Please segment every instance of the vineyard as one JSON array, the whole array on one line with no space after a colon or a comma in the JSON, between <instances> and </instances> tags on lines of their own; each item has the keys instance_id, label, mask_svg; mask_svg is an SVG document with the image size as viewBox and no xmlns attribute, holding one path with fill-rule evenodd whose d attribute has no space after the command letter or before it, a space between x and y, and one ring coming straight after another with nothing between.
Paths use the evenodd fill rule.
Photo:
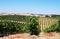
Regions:
<instances>
[{"instance_id":1,"label":"vineyard","mask_svg":"<svg viewBox=\"0 0 60 39\"><path fill-rule=\"evenodd\" d=\"M4 15L0 16L0 36L12 34L17 33L30 33L31 35L35 34L33 35L38 35L41 31L45 32L49 32L58 31L60 32L60 20L57 16L56 18L54 17L41 17L31 16L17 15ZM4 35L1 35L2 34Z\"/></svg>"},{"instance_id":2,"label":"vineyard","mask_svg":"<svg viewBox=\"0 0 60 39\"><path fill-rule=\"evenodd\" d=\"M37 20L37 17L34 16L24 16L24 15L2 15L2 16L0 16L0 36L9 35L9 34L14 34L14 33L27 33L27 32L31 32L31 35L32 33L34 34L33 32L36 32L35 34L37 34L37 32L39 33L40 32L40 28L36 26L39 26L38 22L36 21ZM35 24L33 25L33 24ZM34 30L35 29L35 31ZM32 26L32 27L31 27ZM34 28L34 29L33 28ZM36 28L36 29L35 28ZM39 28L39 29L38 28ZM38 29L38 30L37 30ZM37 31L36 30L37 30ZM1 35L2 34L2 35Z\"/></svg>"},{"instance_id":3,"label":"vineyard","mask_svg":"<svg viewBox=\"0 0 60 39\"><path fill-rule=\"evenodd\" d=\"M57 19L51 18L44 17L40 17L38 20L41 27L41 31L45 28L46 28L52 25L56 22L57 22Z\"/></svg>"},{"instance_id":4,"label":"vineyard","mask_svg":"<svg viewBox=\"0 0 60 39\"><path fill-rule=\"evenodd\" d=\"M0 15L0 20L4 20L2 19L6 20L10 20L19 21L24 21L22 22L28 21L29 20L30 16L26 16L20 15L2 15L1 17ZM27 20L27 19L28 19L28 20Z\"/></svg>"},{"instance_id":5,"label":"vineyard","mask_svg":"<svg viewBox=\"0 0 60 39\"><path fill-rule=\"evenodd\" d=\"M31 17L27 16L29 17L26 16L18 15L4 15L0 16L0 34L4 34L2 36L5 34L7 34L5 35L15 33L19 33L26 32L24 30L26 29L24 28L26 24L26 23L29 19ZM2 35L0 35L0 36L1 36ZM27 19L28 19L28 20L27 20Z\"/></svg>"}]
</instances>

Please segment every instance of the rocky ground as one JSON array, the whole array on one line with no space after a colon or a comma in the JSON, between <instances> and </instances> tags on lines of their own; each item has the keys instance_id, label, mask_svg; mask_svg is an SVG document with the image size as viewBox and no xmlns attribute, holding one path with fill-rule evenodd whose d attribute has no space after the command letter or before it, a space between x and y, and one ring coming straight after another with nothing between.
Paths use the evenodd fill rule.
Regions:
<instances>
[{"instance_id":1,"label":"rocky ground","mask_svg":"<svg viewBox=\"0 0 60 39\"><path fill-rule=\"evenodd\" d=\"M56 32L51 33L53 32L49 33L45 33L41 32L39 36L31 35L29 33L17 34L7 36L1 37L0 38L1 39L60 39L60 33L54 33Z\"/></svg>"}]
</instances>

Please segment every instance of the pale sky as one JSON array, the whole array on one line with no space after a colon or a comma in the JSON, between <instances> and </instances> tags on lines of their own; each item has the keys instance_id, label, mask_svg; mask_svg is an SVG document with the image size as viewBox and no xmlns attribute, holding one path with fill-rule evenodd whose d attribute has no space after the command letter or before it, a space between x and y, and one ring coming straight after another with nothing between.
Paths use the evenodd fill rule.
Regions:
<instances>
[{"instance_id":1,"label":"pale sky","mask_svg":"<svg viewBox=\"0 0 60 39\"><path fill-rule=\"evenodd\" d=\"M0 0L0 12L5 12L18 13L33 13L38 14L36 13L41 14L60 14L60 0Z\"/></svg>"}]
</instances>

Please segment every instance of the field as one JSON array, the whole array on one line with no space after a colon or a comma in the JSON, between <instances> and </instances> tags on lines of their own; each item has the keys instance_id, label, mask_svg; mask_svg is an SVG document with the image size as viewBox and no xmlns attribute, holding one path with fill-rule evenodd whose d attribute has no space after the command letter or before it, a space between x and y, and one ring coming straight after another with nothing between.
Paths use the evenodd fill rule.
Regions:
<instances>
[{"instance_id":1,"label":"field","mask_svg":"<svg viewBox=\"0 0 60 39\"><path fill-rule=\"evenodd\" d=\"M1 34L9 34L3 37L0 37L0 39L9 39L10 38L10 39L15 39L16 38L16 39L60 39L60 33L58 32L57 33L55 31L51 33L47 33L43 31L43 29L48 28L56 23L58 20L60 20L60 16L56 16L56 17L37 17L39 19L35 21L38 21L40 27L41 28L41 31L38 36L35 36L35 35L30 35L30 33L29 33L29 27L27 27L26 23L30 23L32 16L24 16L24 15L2 15L2 16L0 16L0 36ZM31 26L33 25L34 27L35 25L33 25L34 24L34 21L31 22L32 23ZM28 33L26 33L27 31ZM37 30L35 29L36 27L34 29ZM3 32L1 33L1 32ZM5 33L5 32L7 32ZM13 33L11 34L11 33ZM52 35L50 36L50 35ZM36 25L37 25L37 24ZM56 26L56 25L55 25ZM48 30L48 29L47 29ZM56 38L55 38L56 37Z\"/></svg>"},{"instance_id":2,"label":"field","mask_svg":"<svg viewBox=\"0 0 60 39\"><path fill-rule=\"evenodd\" d=\"M19 23L24 25L25 23L26 25L27 20L28 22L31 17L31 16L18 15L3 15L1 16L0 17L0 21L1 21L14 22ZM56 21L60 19L59 17L60 17L60 16L55 16L53 17L39 17L38 20L39 24L41 27L41 32L42 30L43 29L52 25L56 22L58 22Z\"/></svg>"},{"instance_id":3,"label":"field","mask_svg":"<svg viewBox=\"0 0 60 39\"><path fill-rule=\"evenodd\" d=\"M52 18L44 17L40 17L38 20L41 27L41 30L48 27L52 25L56 22L57 22L57 19L50 17Z\"/></svg>"}]
</instances>

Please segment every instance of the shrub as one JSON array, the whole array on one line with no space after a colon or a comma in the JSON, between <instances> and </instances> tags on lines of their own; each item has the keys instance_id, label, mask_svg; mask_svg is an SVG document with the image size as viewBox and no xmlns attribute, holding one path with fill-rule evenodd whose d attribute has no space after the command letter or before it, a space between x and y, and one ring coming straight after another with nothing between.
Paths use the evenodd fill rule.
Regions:
<instances>
[{"instance_id":1,"label":"shrub","mask_svg":"<svg viewBox=\"0 0 60 39\"><path fill-rule=\"evenodd\" d=\"M36 17L32 17L30 20L29 24L30 28L31 35L32 34L38 35L40 32L40 28L39 24L36 20Z\"/></svg>"},{"instance_id":2,"label":"shrub","mask_svg":"<svg viewBox=\"0 0 60 39\"><path fill-rule=\"evenodd\" d=\"M60 20L58 20L58 26L56 30L56 32L60 32Z\"/></svg>"},{"instance_id":3,"label":"shrub","mask_svg":"<svg viewBox=\"0 0 60 39\"><path fill-rule=\"evenodd\" d=\"M16 33L20 33L24 32L23 29L24 26L22 25L21 27L21 24L12 22L8 22L4 21L5 22L1 21L0 22L0 33L5 34L11 33L9 34Z\"/></svg>"}]
</instances>

